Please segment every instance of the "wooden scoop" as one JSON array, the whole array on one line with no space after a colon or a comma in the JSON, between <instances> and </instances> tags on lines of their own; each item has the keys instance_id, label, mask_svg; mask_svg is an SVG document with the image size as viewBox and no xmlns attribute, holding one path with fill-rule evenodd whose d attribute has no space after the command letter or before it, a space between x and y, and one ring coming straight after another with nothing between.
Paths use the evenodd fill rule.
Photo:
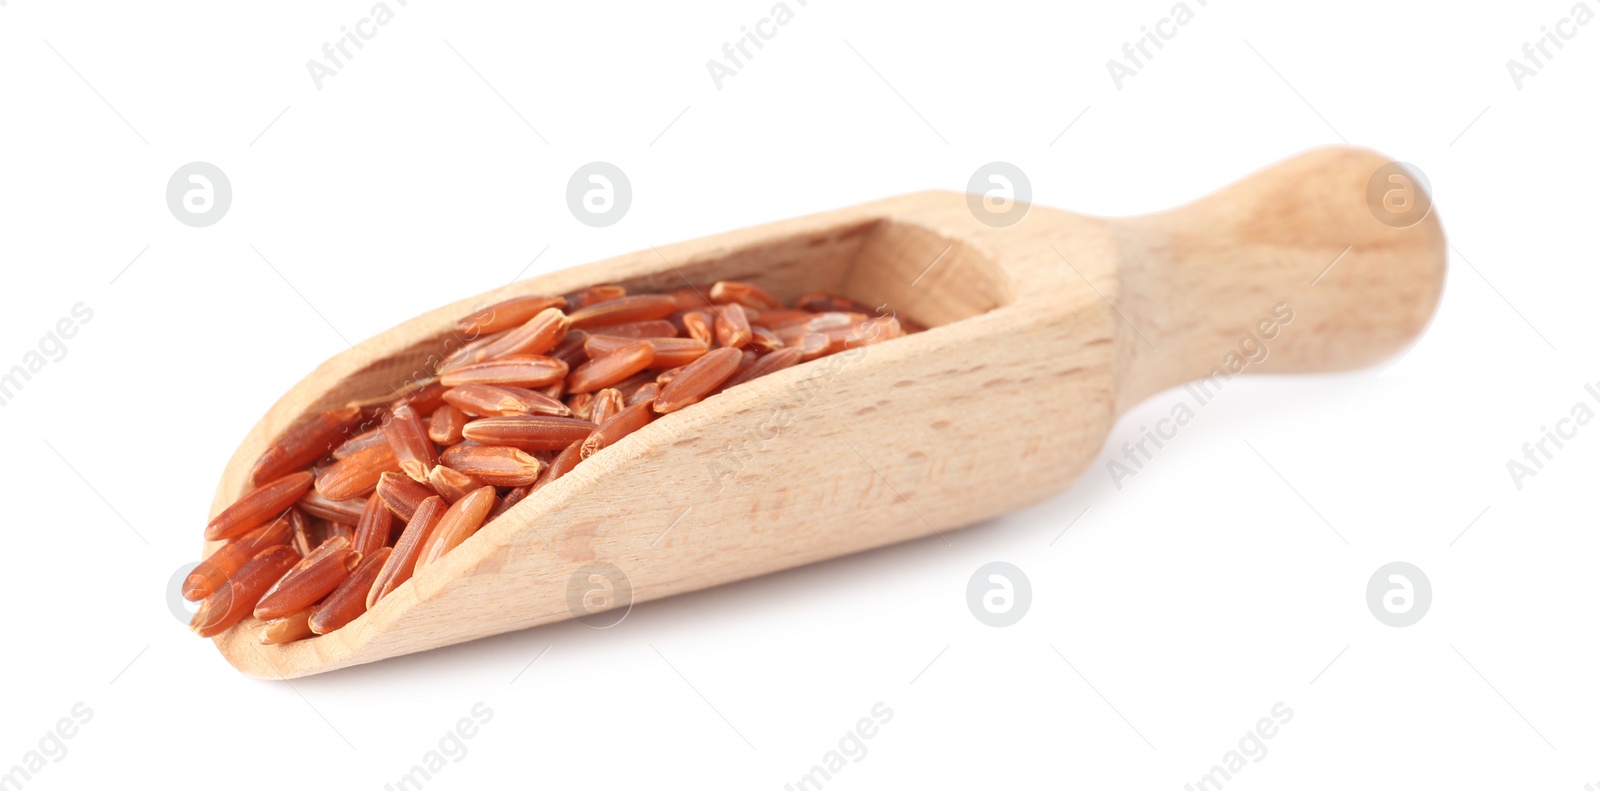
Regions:
<instances>
[{"instance_id":1,"label":"wooden scoop","mask_svg":"<svg viewBox=\"0 0 1600 791\"><path fill-rule=\"evenodd\" d=\"M215 639L226 659L248 674L266 678L297 677L581 616L613 620L624 611L600 612L960 528L1027 506L1064 490L1094 459L1117 416L1158 391L1196 380L1213 390L1235 373L1336 371L1373 363L1408 345L1433 314L1445 272L1446 242L1435 213L1397 228L1386 191L1411 188L1397 200L1427 200L1421 190L1378 173L1390 160L1369 150L1329 147L1280 163L1197 202L1157 215L1105 220L1032 205L1016 223L996 228L959 192L919 193L640 252L515 283L417 317L328 360L280 399L246 438L223 473L212 515L241 495L251 464L281 432L309 414L392 392L450 349L456 321L486 304L525 294L562 294L598 283L619 282L633 293L740 279L760 284L785 301L810 290L833 291L931 325L926 332L812 361L725 391L693 407L661 417L517 505L346 627L324 636L281 646L259 646L253 619Z\"/></svg>"}]
</instances>

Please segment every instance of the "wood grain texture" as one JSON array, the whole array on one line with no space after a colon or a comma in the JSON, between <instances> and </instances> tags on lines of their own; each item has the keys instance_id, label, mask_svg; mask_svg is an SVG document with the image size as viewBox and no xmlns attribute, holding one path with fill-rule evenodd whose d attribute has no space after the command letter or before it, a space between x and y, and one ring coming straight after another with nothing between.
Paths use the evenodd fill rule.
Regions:
<instances>
[{"instance_id":1,"label":"wood grain texture","mask_svg":"<svg viewBox=\"0 0 1600 791\"><path fill-rule=\"evenodd\" d=\"M1324 371L1360 366L1392 354L1417 337L1433 312L1442 287L1446 246L1436 215L1404 230L1381 224L1366 207L1366 181L1387 159L1371 151L1334 147L1300 155L1190 205L1157 215L1105 220L1036 206L1012 227L992 228L975 220L962 193L920 193L663 247L525 280L417 317L325 362L280 399L243 442L221 478L212 514L238 498L252 463L273 438L304 416L356 399L380 396L427 372L428 361L449 353L455 321L483 305L527 293L560 294L601 282L619 282L635 293L729 279L754 281L785 301L809 290L833 290L933 325L929 331L797 365L656 420L523 501L349 625L329 635L281 646L259 646L253 619L215 639L228 661L254 677L292 678L572 618L568 582L588 563L610 563L625 573L638 603L968 526L1042 500L1064 489L1092 462L1117 416L1156 391L1209 375L1282 302L1296 314L1248 371Z\"/></svg>"}]
</instances>

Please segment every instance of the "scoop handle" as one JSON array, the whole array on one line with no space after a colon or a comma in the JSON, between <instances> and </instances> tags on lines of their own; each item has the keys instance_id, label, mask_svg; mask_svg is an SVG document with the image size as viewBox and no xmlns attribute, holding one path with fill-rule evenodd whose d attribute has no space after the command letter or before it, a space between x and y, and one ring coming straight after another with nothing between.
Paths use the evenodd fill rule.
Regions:
<instances>
[{"instance_id":1,"label":"scoop handle","mask_svg":"<svg viewBox=\"0 0 1600 791\"><path fill-rule=\"evenodd\" d=\"M1121 254L1119 311L1124 315L1122 348L1132 357L1123 371L1118 400L1119 412L1160 390L1190 382L1213 389L1239 373L1340 371L1371 364L1399 351L1419 335L1434 312L1442 290L1448 247L1427 187L1410 171L1373 150L1330 146L1280 162L1193 203L1158 214L1110 220Z\"/></svg>"}]
</instances>

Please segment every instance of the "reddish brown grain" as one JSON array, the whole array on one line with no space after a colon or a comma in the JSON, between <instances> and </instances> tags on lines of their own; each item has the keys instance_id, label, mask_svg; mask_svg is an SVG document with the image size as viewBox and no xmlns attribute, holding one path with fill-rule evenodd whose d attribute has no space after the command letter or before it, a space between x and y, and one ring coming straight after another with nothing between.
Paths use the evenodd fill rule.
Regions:
<instances>
[{"instance_id":1,"label":"reddish brown grain","mask_svg":"<svg viewBox=\"0 0 1600 791\"><path fill-rule=\"evenodd\" d=\"M308 638L314 635L308 622L315 608L308 607L295 613L267 622L261 630L259 642L264 645L280 645Z\"/></svg>"},{"instance_id":2,"label":"reddish brown grain","mask_svg":"<svg viewBox=\"0 0 1600 791\"><path fill-rule=\"evenodd\" d=\"M429 477L429 485L433 489L449 503L457 502L471 492L483 486L485 482L475 477L442 465L434 468Z\"/></svg>"},{"instance_id":3,"label":"reddish brown grain","mask_svg":"<svg viewBox=\"0 0 1600 791\"><path fill-rule=\"evenodd\" d=\"M689 363L708 352L711 347L707 342L691 338L653 338L645 340L652 348L654 356L648 368L660 370L678 367ZM586 349L591 357L599 357L613 352L629 344L630 340L608 335L591 335L586 345Z\"/></svg>"},{"instance_id":4,"label":"reddish brown grain","mask_svg":"<svg viewBox=\"0 0 1600 791\"><path fill-rule=\"evenodd\" d=\"M808 361L823 356L828 353L830 343L828 336L818 333L805 332L801 334L792 342L785 345L798 345L802 350L802 361Z\"/></svg>"},{"instance_id":5,"label":"reddish brown grain","mask_svg":"<svg viewBox=\"0 0 1600 791\"><path fill-rule=\"evenodd\" d=\"M414 518L410 520L383 565L368 593L366 603L368 610L412 576L417 558L424 542L447 508L443 499L436 495L424 500L416 509Z\"/></svg>"},{"instance_id":6,"label":"reddish brown grain","mask_svg":"<svg viewBox=\"0 0 1600 791\"><path fill-rule=\"evenodd\" d=\"M670 295L651 294L647 295L626 296L591 304L572 312L569 317L572 327L584 329L664 318L678 310L676 302Z\"/></svg>"},{"instance_id":7,"label":"reddish brown grain","mask_svg":"<svg viewBox=\"0 0 1600 791\"><path fill-rule=\"evenodd\" d=\"M595 395L591 393L580 393L567 396L566 403L573 417L587 421L591 420L593 403Z\"/></svg>"},{"instance_id":8,"label":"reddish brown grain","mask_svg":"<svg viewBox=\"0 0 1600 791\"><path fill-rule=\"evenodd\" d=\"M385 430L388 445L402 472L417 481L425 481L429 472L438 462L438 451L428 433L421 417L408 405L403 405L395 410ZM377 481L373 479L372 486L376 486Z\"/></svg>"},{"instance_id":9,"label":"reddish brown grain","mask_svg":"<svg viewBox=\"0 0 1600 791\"><path fill-rule=\"evenodd\" d=\"M850 312L864 314L871 314L876 313L874 309L850 298L825 292L810 292L796 299L794 307L801 310L816 313L839 312Z\"/></svg>"},{"instance_id":10,"label":"reddish brown grain","mask_svg":"<svg viewBox=\"0 0 1600 791\"><path fill-rule=\"evenodd\" d=\"M566 382L568 392L575 393L591 392L614 385L649 367L654 359L654 348L649 342L640 340L628 342L601 356L596 356L594 350L586 345L590 359L571 372ZM591 335L590 342L594 341L598 336Z\"/></svg>"},{"instance_id":11,"label":"reddish brown grain","mask_svg":"<svg viewBox=\"0 0 1600 791\"><path fill-rule=\"evenodd\" d=\"M856 325L849 330L843 339L843 348L848 349L877 344L903 336L904 332L898 319L892 316L886 316L873 319Z\"/></svg>"},{"instance_id":12,"label":"reddish brown grain","mask_svg":"<svg viewBox=\"0 0 1600 791\"><path fill-rule=\"evenodd\" d=\"M561 342L545 356L565 362L570 368L575 368L587 358L584 346L590 333L580 330L571 330Z\"/></svg>"},{"instance_id":13,"label":"reddish brown grain","mask_svg":"<svg viewBox=\"0 0 1600 791\"><path fill-rule=\"evenodd\" d=\"M529 453L511 447L483 446L469 446L448 449L442 457L443 463L450 468L494 486L511 487L528 485L537 480L542 468L541 462Z\"/></svg>"},{"instance_id":14,"label":"reddish brown grain","mask_svg":"<svg viewBox=\"0 0 1600 791\"><path fill-rule=\"evenodd\" d=\"M646 370L616 384L614 388L621 392L624 398L628 398L640 388L647 384L656 381L657 372Z\"/></svg>"},{"instance_id":15,"label":"reddish brown grain","mask_svg":"<svg viewBox=\"0 0 1600 791\"><path fill-rule=\"evenodd\" d=\"M425 416L430 414L443 404L443 395L449 389L435 379L415 388L408 394L398 398L387 407L391 413L403 405L409 406L419 415Z\"/></svg>"},{"instance_id":16,"label":"reddish brown grain","mask_svg":"<svg viewBox=\"0 0 1600 791\"><path fill-rule=\"evenodd\" d=\"M191 620L190 628L201 637L212 637L225 631L249 615L265 591L299 560L299 555L288 545L276 545L263 550L254 556L229 578L228 583L204 599Z\"/></svg>"},{"instance_id":17,"label":"reddish brown grain","mask_svg":"<svg viewBox=\"0 0 1600 791\"><path fill-rule=\"evenodd\" d=\"M751 342L752 332L744 306L736 304L723 305L713 308L714 332L717 344L724 347L740 348Z\"/></svg>"},{"instance_id":18,"label":"reddish brown grain","mask_svg":"<svg viewBox=\"0 0 1600 791\"><path fill-rule=\"evenodd\" d=\"M752 325L772 329L806 321L815 315L807 311L800 310L781 309L762 311L760 315L749 320Z\"/></svg>"},{"instance_id":19,"label":"reddish brown grain","mask_svg":"<svg viewBox=\"0 0 1600 791\"><path fill-rule=\"evenodd\" d=\"M594 423L601 424L622 410L626 405L620 391L614 388L608 388L597 392L588 418Z\"/></svg>"},{"instance_id":20,"label":"reddish brown grain","mask_svg":"<svg viewBox=\"0 0 1600 791\"><path fill-rule=\"evenodd\" d=\"M239 537L221 547L195 567L186 577L181 589L181 596L188 601L199 601L213 593L248 560L260 551L272 546L288 543L295 523L303 523L304 519L297 510L292 508L273 521Z\"/></svg>"},{"instance_id":21,"label":"reddish brown grain","mask_svg":"<svg viewBox=\"0 0 1600 791\"><path fill-rule=\"evenodd\" d=\"M359 521L361 511L364 507L364 499L331 500L313 489L305 494L295 505L308 516L344 523L354 523Z\"/></svg>"},{"instance_id":22,"label":"reddish brown grain","mask_svg":"<svg viewBox=\"0 0 1600 791\"><path fill-rule=\"evenodd\" d=\"M267 590L256 605L253 614L257 619L268 620L283 617L316 603L333 591L350 573L362 557L360 553L353 551L349 540L340 535L326 541L302 559Z\"/></svg>"},{"instance_id":23,"label":"reddish brown grain","mask_svg":"<svg viewBox=\"0 0 1600 791\"><path fill-rule=\"evenodd\" d=\"M387 443L365 449L338 461L321 471L316 478L316 491L324 497L336 501L360 497L370 492L376 485L382 472L399 470L398 461L390 445Z\"/></svg>"},{"instance_id":24,"label":"reddish brown grain","mask_svg":"<svg viewBox=\"0 0 1600 791\"><path fill-rule=\"evenodd\" d=\"M343 459L368 448L388 443L381 425L356 435L335 448L331 454L334 459Z\"/></svg>"},{"instance_id":25,"label":"reddish brown grain","mask_svg":"<svg viewBox=\"0 0 1600 791\"><path fill-rule=\"evenodd\" d=\"M572 470L582 459L582 440L572 443L560 452L550 464L546 466L540 477L533 486L531 490L536 491L561 477Z\"/></svg>"},{"instance_id":26,"label":"reddish brown grain","mask_svg":"<svg viewBox=\"0 0 1600 791\"><path fill-rule=\"evenodd\" d=\"M720 388L725 390L753 379L791 367L801 362L803 357L803 350L798 347L788 347L769 354L763 355L748 368L729 378Z\"/></svg>"},{"instance_id":27,"label":"reddish brown grain","mask_svg":"<svg viewBox=\"0 0 1600 791\"><path fill-rule=\"evenodd\" d=\"M310 489L313 479L309 472L296 472L279 478L247 494L213 518L205 530L204 537L208 540L218 540L236 537L261 525L281 514Z\"/></svg>"},{"instance_id":28,"label":"reddish brown grain","mask_svg":"<svg viewBox=\"0 0 1600 791\"><path fill-rule=\"evenodd\" d=\"M387 506L379 493L375 491L368 499L356 527L352 541L352 548L363 556L369 555L386 544L393 527L395 513ZM383 485L380 479L379 488Z\"/></svg>"},{"instance_id":29,"label":"reddish brown grain","mask_svg":"<svg viewBox=\"0 0 1600 791\"><path fill-rule=\"evenodd\" d=\"M302 557L309 555L317 543L312 539L313 522L314 518L304 518L291 522L291 530L288 540L289 545Z\"/></svg>"},{"instance_id":30,"label":"reddish brown grain","mask_svg":"<svg viewBox=\"0 0 1600 791\"><path fill-rule=\"evenodd\" d=\"M457 328L464 339L473 340L485 335L519 327L544 310L551 308L564 308L567 303L566 298L540 295L530 295L509 299L489 306L468 316L458 322Z\"/></svg>"},{"instance_id":31,"label":"reddish brown grain","mask_svg":"<svg viewBox=\"0 0 1600 791\"><path fill-rule=\"evenodd\" d=\"M450 506L431 533L418 558L415 569L421 570L461 544L481 527L490 509L494 505L495 491L492 486L485 486L470 493Z\"/></svg>"},{"instance_id":32,"label":"reddish brown grain","mask_svg":"<svg viewBox=\"0 0 1600 791\"><path fill-rule=\"evenodd\" d=\"M596 303L615 299L626 296L626 289L619 285L611 284L602 284L589 287L567 295L565 299L566 309L570 313Z\"/></svg>"},{"instance_id":33,"label":"reddish brown grain","mask_svg":"<svg viewBox=\"0 0 1600 791\"><path fill-rule=\"evenodd\" d=\"M703 291L697 288L678 288L667 293L668 296L672 297L678 311L693 310L709 306L710 302Z\"/></svg>"},{"instance_id":34,"label":"reddish brown grain","mask_svg":"<svg viewBox=\"0 0 1600 791\"><path fill-rule=\"evenodd\" d=\"M594 424L577 418L537 415L487 418L471 421L464 428L463 433L466 438L488 445L498 445L514 447L527 451L560 450L573 442L580 441L594 428Z\"/></svg>"},{"instance_id":35,"label":"reddish brown grain","mask_svg":"<svg viewBox=\"0 0 1600 791\"><path fill-rule=\"evenodd\" d=\"M527 496L533 489L532 484L513 488L503 496L498 498L485 519L486 524L493 521L513 507Z\"/></svg>"},{"instance_id":36,"label":"reddish brown grain","mask_svg":"<svg viewBox=\"0 0 1600 791\"><path fill-rule=\"evenodd\" d=\"M783 340L772 331L763 327L756 326L751 328L752 334L749 347L761 353L768 353L785 347Z\"/></svg>"},{"instance_id":37,"label":"reddish brown grain","mask_svg":"<svg viewBox=\"0 0 1600 791\"><path fill-rule=\"evenodd\" d=\"M405 521L410 521L417 508L426 498L438 494L428 485L416 482L402 473L393 472L383 474L374 493L394 515Z\"/></svg>"},{"instance_id":38,"label":"reddish brown grain","mask_svg":"<svg viewBox=\"0 0 1600 791\"><path fill-rule=\"evenodd\" d=\"M720 304L738 304L759 310L777 309L782 307L781 303L768 292L755 284L735 281L719 281L712 286L709 292L710 301Z\"/></svg>"},{"instance_id":39,"label":"reddish brown grain","mask_svg":"<svg viewBox=\"0 0 1600 791\"><path fill-rule=\"evenodd\" d=\"M715 342L715 333L711 314L704 310L693 310L683 314L682 319L686 333L690 338L708 344Z\"/></svg>"},{"instance_id":40,"label":"reddish brown grain","mask_svg":"<svg viewBox=\"0 0 1600 791\"><path fill-rule=\"evenodd\" d=\"M325 634L346 625L357 618L367 610L367 597L378 575L393 552L392 548L386 547L361 562L309 617L308 625L314 634Z\"/></svg>"},{"instance_id":41,"label":"reddish brown grain","mask_svg":"<svg viewBox=\"0 0 1600 791\"><path fill-rule=\"evenodd\" d=\"M465 344L449 354L438 363L436 371L440 374L450 371L465 365L481 362L485 359L484 349L509 332L505 331L484 336Z\"/></svg>"},{"instance_id":42,"label":"reddish brown grain","mask_svg":"<svg viewBox=\"0 0 1600 791\"><path fill-rule=\"evenodd\" d=\"M744 373L753 366L760 359L761 355L757 352L749 348L742 349L742 355L733 375L730 379L739 376ZM723 386L719 386L714 392L720 391Z\"/></svg>"},{"instance_id":43,"label":"reddish brown grain","mask_svg":"<svg viewBox=\"0 0 1600 791\"><path fill-rule=\"evenodd\" d=\"M562 380L568 374L568 365L563 361L548 357L532 355L513 355L494 360L463 365L441 374L441 382L450 387L473 384L494 384L539 387Z\"/></svg>"},{"instance_id":44,"label":"reddish brown grain","mask_svg":"<svg viewBox=\"0 0 1600 791\"><path fill-rule=\"evenodd\" d=\"M679 367L660 372L656 377L654 383L663 388L687 366L679 366Z\"/></svg>"},{"instance_id":45,"label":"reddish brown grain","mask_svg":"<svg viewBox=\"0 0 1600 791\"><path fill-rule=\"evenodd\" d=\"M636 403L653 401L659 393L660 385L654 382L649 382L640 387L627 397L624 406L630 406Z\"/></svg>"},{"instance_id":46,"label":"reddish brown grain","mask_svg":"<svg viewBox=\"0 0 1600 791\"><path fill-rule=\"evenodd\" d=\"M642 402L626 408L595 428L591 434L583 440L580 450L580 459L587 459L649 423L655 415L651 404Z\"/></svg>"},{"instance_id":47,"label":"reddish brown grain","mask_svg":"<svg viewBox=\"0 0 1600 791\"><path fill-rule=\"evenodd\" d=\"M500 337L483 348L482 355L484 360L492 360L514 355L543 355L552 349L565 336L569 329L568 319L560 309L552 307L541 312L522 325Z\"/></svg>"},{"instance_id":48,"label":"reddish brown grain","mask_svg":"<svg viewBox=\"0 0 1600 791\"><path fill-rule=\"evenodd\" d=\"M337 537L342 537L352 542L354 541L356 527L354 524L336 523L327 523L325 531L321 534L324 541L330 538Z\"/></svg>"},{"instance_id":49,"label":"reddish brown grain","mask_svg":"<svg viewBox=\"0 0 1600 791\"><path fill-rule=\"evenodd\" d=\"M601 333L608 335L633 339L673 338L681 334L679 327L671 321L658 319L653 320L595 327L590 330L590 334Z\"/></svg>"},{"instance_id":50,"label":"reddish brown grain","mask_svg":"<svg viewBox=\"0 0 1600 791\"><path fill-rule=\"evenodd\" d=\"M349 438L350 431L362 421L363 413L359 407L347 407L321 413L304 420L283 434L257 461L250 473L249 479L253 485L276 480L290 473L309 465L326 456L336 447Z\"/></svg>"},{"instance_id":51,"label":"reddish brown grain","mask_svg":"<svg viewBox=\"0 0 1600 791\"><path fill-rule=\"evenodd\" d=\"M454 405L446 403L434 411L429 419L428 432L429 439L437 444L449 446L458 443L463 439L461 431L468 419L467 414Z\"/></svg>"},{"instance_id":52,"label":"reddish brown grain","mask_svg":"<svg viewBox=\"0 0 1600 791\"><path fill-rule=\"evenodd\" d=\"M482 385L474 384L451 388L445 397L450 406L475 417L488 417L533 414L566 415L571 411L559 400L536 390L506 385Z\"/></svg>"},{"instance_id":53,"label":"reddish brown grain","mask_svg":"<svg viewBox=\"0 0 1600 791\"><path fill-rule=\"evenodd\" d=\"M653 402L655 412L666 413L676 411L697 402L712 392L734 374L742 358L741 349L724 347L712 351L686 366L662 386L660 393Z\"/></svg>"}]
</instances>

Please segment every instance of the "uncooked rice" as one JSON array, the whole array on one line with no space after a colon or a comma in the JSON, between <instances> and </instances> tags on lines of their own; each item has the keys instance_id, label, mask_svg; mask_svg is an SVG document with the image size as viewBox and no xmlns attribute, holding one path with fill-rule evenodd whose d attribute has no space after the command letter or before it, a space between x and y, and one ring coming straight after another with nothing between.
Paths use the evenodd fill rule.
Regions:
<instances>
[{"instance_id":1,"label":"uncooked rice","mask_svg":"<svg viewBox=\"0 0 1600 791\"><path fill-rule=\"evenodd\" d=\"M923 327L838 295L817 292L801 296L788 307L756 284L723 280L708 287L631 295L619 285L601 284L562 296L524 295L473 311L455 326L469 341L436 364L432 377L396 396L357 401L307 417L278 436L249 471L250 490L208 522L205 539L224 542L184 579L183 598L200 603L190 627L204 638L219 635L252 618L260 643L278 645L326 634L354 621L418 572L470 539L472 535L577 466L657 419L753 379L833 353L895 338Z\"/></svg>"}]
</instances>

